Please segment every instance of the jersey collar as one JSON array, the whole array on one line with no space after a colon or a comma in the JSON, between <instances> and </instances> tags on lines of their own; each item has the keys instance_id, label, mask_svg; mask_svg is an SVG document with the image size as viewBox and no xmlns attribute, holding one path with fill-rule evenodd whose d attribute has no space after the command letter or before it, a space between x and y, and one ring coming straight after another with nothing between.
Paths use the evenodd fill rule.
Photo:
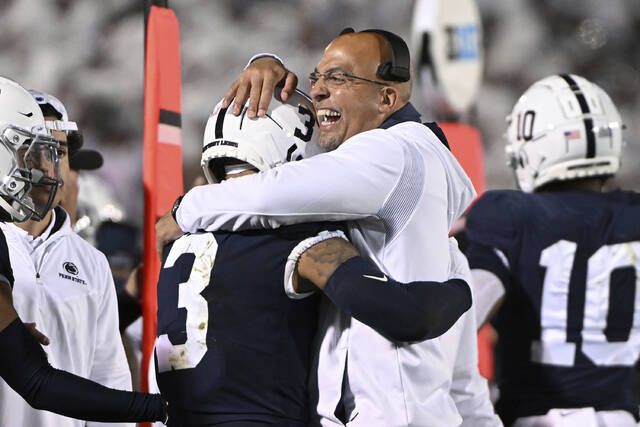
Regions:
<instances>
[{"instance_id":1,"label":"jersey collar","mask_svg":"<svg viewBox=\"0 0 640 427\"><path fill-rule=\"evenodd\" d=\"M382 123L379 128L383 129L387 129L397 124L404 122L421 122L421 116L418 112L413 106L410 102L409 102L400 109L395 112Z\"/></svg>"},{"instance_id":2,"label":"jersey collar","mask_svg":"<svg viewBox=\"0 0 640 427\"><path fill-rule=\"evenodd\" d=\"M421 123L421 115L413 106L410 102L394 113L378 127L381 129L387 129L397 124L405 122L416 122ZM434 122L430 122L428 123L424 123L438 138L446 148L450 150L450 147L447 139L440 127Z\"/></svg>"}]
</instances>

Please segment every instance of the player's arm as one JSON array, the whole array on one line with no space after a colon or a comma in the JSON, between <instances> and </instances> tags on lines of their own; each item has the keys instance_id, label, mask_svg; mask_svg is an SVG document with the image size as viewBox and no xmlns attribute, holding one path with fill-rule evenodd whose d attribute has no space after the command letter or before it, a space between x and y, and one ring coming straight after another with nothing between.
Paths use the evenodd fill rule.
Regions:
<instances>
[{"instance_id":1,"label":"player's arm","mask_svg":"<svg viewBox=\"0 0 640 427\"><path fill-rule=\"evenodd\" d=\"M399 283L386 275L372 263L359 256L354 246L343 238L330 238L311 245L316 238L310 238L300 244L297 249L302 250L297 265L297 273L293 276L303 280L293 280L294 291L303 292L302 281L309 281L323 291L338 308L374 329L387 338L393 341L420 341L437 337L446 332L471 305L471 292L466 282L461 279L452 279L445 282L419 281L408 283ZM295 262L297 256L295 248L289 262Z\"/></svg>"},{"instance_id":2,"label":"player's arm","mask_svg":"<svg viewBox=\"0 0 640 427\"><path fill-rule=\"evenodd\" d=\"M46 410L77 419L105 422L126 422L163 421L167 418L165 404L160 395L154 395L110 389L96 383L54 368L47 361L46 355L20 320L17 318L0 332L0 376L35 409Z\"/></svg>"},{"instance_id":3,"label":"player's arm","mask_svg":"<svg viewBox=\"0 0 640 427\"><path fill-rule=\"evenodd\" d=\"M471 274L472 278L471 282L475 303L476 323L479 329L497 312L504 298L510 279L509 267L503 254L497 249L474 241L470 241L466 252L471 268Z\"/></svg>"},{"instance_id":4,"label":"player's arm","mask_svg":"<svg viewBox=\"0 0 640 427\"><path fill-rule=\"evenodd\" d=\"M488 192L473 205L469 213L466 223L466 232L469 242L466 253L470 265L472 278L471 283L474 296L477 325L479 329L498 309L511 285L512 277L509 258L518 240L520 226L516 222L520 215L514 215L512 210L517 209L518 195L510 192Z\"/></svg>"},{"instance_id":5,"label":"player's arm","mask_svg":"<svg viewBox=\"0 0 640 427\"><path fill-rule=\"evenodd\" d=\"M53 412L66 416L78 419L108 422L121 422L164 421L166 417L165 403L159 395L154 395L113 390L69 373L55 369L48 363L45 353L35 340L30 331L20 320L12 304L11 290L8 284L0 282L0 350L0 376L14 390L19 394L34 408Z\"/></svg>"},{"instance_id":6,"label":"player's arm","mask_svg":"<svg viewBox=\"0 0 640 427\"><path fill-rule=\"evenodd\" d=\"M505 293L505 286L499 278L495 274L490 271L478 268L471 270L473 294L476 305L476 322L479 329L497 312L504 299Z\"/></svg>"},{"instance_id":7,"label":"player's arm","mask_svg":"<svg viewBox=\"0 0 640 427\"><path fill-rule=\"evenodd\" d=\"M18 316L13 306L12 301L11 288L4 276L0 276L0 331L2 331L14 321Z\"/></svg>"}]
</instances>

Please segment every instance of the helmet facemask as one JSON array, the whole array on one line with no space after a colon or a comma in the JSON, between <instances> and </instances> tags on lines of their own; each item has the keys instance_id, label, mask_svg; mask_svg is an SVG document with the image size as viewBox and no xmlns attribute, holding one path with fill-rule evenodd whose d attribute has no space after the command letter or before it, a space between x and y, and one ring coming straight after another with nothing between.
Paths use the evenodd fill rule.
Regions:
<instances>
[{"instance_id":1,"label":"helmet facemask","mask_svg":"<svg viewBox=\"0 0 640 427\"><path fill-rule=\"evenodd\" d=\"M0 184L0 207L11 217L2 219L22 222L31 218L35 220L42 220L50 209L55 200L56 193L60 183L58 161L58 154L59 144L56 139L48 135L28 131L21 128L9 125L2 129L0 134L1 170L4 178Z\"/></svg>"}]
</instances>

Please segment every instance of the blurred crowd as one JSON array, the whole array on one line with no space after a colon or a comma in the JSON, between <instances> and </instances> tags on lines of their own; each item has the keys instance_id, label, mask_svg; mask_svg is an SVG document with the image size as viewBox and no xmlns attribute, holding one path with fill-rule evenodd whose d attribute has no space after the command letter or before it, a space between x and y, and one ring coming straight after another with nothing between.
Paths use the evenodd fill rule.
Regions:
<instances>
[{"instance_id":1,"label":"blurred crowd","mask_svg":"<svg viewBox=\"0 0 640 427\"><path fill-rule=\"evenodd\" d=\"M0 3L0 69L2 75L20 80L25 86L39 88L58 94L84 131L85 146L99 149L105 157L104 167L94 173L108 187L103 190L110 204L122 207L119 217L140 226L142 218L142 191L141 176L142 154L143 30L143 2L138 0L107 0L99 2L72 0L5 0ZM506 2L479 0L485 53L484 79L475 107L463 118L480 129L485 145L488 188L510 188L513 182L505 163L503 136L504 118L520 93L533 81L556 72L573 72L591 79L608 92L619 107L627 128L626 160L640 156L640 147L635 136L640 135L640 124L634 119L640 115L640 51L634 46L640 35L640 2L625 0L598 1L594 0L513 0ZM313 0L182 0L170 2L180 20L182 41L183 127L185 182L189 184L199 174L200 140L206 118L234 76L252 54L261 51L274 51L286 58L288 67L303 75L312 70L317 60L317 52L345 26L358 28L383 27L410 38L413 1ZM623 187L640 191L640 171L628 160L623 163L618 179ZM416 106L425 108L429 99L413 99Z\"/></svg>"}]
</instances>

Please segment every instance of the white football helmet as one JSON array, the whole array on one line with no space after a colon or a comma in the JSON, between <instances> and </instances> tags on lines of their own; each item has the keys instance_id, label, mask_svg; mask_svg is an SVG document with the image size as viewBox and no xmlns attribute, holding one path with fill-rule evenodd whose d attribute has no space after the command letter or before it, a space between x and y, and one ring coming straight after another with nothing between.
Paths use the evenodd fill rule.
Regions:
<instances>
[{"instance_id":1,"label":"white football helmet","mask_svg":"<svg viewBox=\"0 0 640 427\"><path fill-rule=\"evenodd\" d=\"M303 158L311 151L311 147L318 144L313 140L317 130L313 104L307 95L297 90L285 103L280 96L280 88L277 87L265 117L252 119L246 117L247 105L244 106L240 115L236 116L221 108L220 101L207 121L203 141L203 153L201 159L201 165L209 183L219 182L225 179L227 171L240 170L248 164L260 171L265 171L286 162Z\"/></svg>"},{"instance_id":2,"label":"white football helmet","mask_svg":"<svg viewBox=\"0 0 640 427\"><path fill-rule=\"evenodd\" d=\"M622 144L622 124L619 112L608 95L597 85L579 76L564 74L547 77L534 83L520 98L507 118L507 151L510 166L514 169L521 191L530 192L553 181L612 175L619 170Z\"/></svg>"},{"instance_id":3,"label":"white football helmet","mask_svg":"<svg viewBox=\"0 0 640 427\"><path fill-rule=\"evenodd\" d=\"M28 91L12 80L0 77L0 220L22 222L32 217L38 220L42 219L50 209L59 185L58 164L58 142L48 134L41 110ZM31 190L35 187L39 189L38 197L32 197Z\"/></svg>"}]
</instances>

